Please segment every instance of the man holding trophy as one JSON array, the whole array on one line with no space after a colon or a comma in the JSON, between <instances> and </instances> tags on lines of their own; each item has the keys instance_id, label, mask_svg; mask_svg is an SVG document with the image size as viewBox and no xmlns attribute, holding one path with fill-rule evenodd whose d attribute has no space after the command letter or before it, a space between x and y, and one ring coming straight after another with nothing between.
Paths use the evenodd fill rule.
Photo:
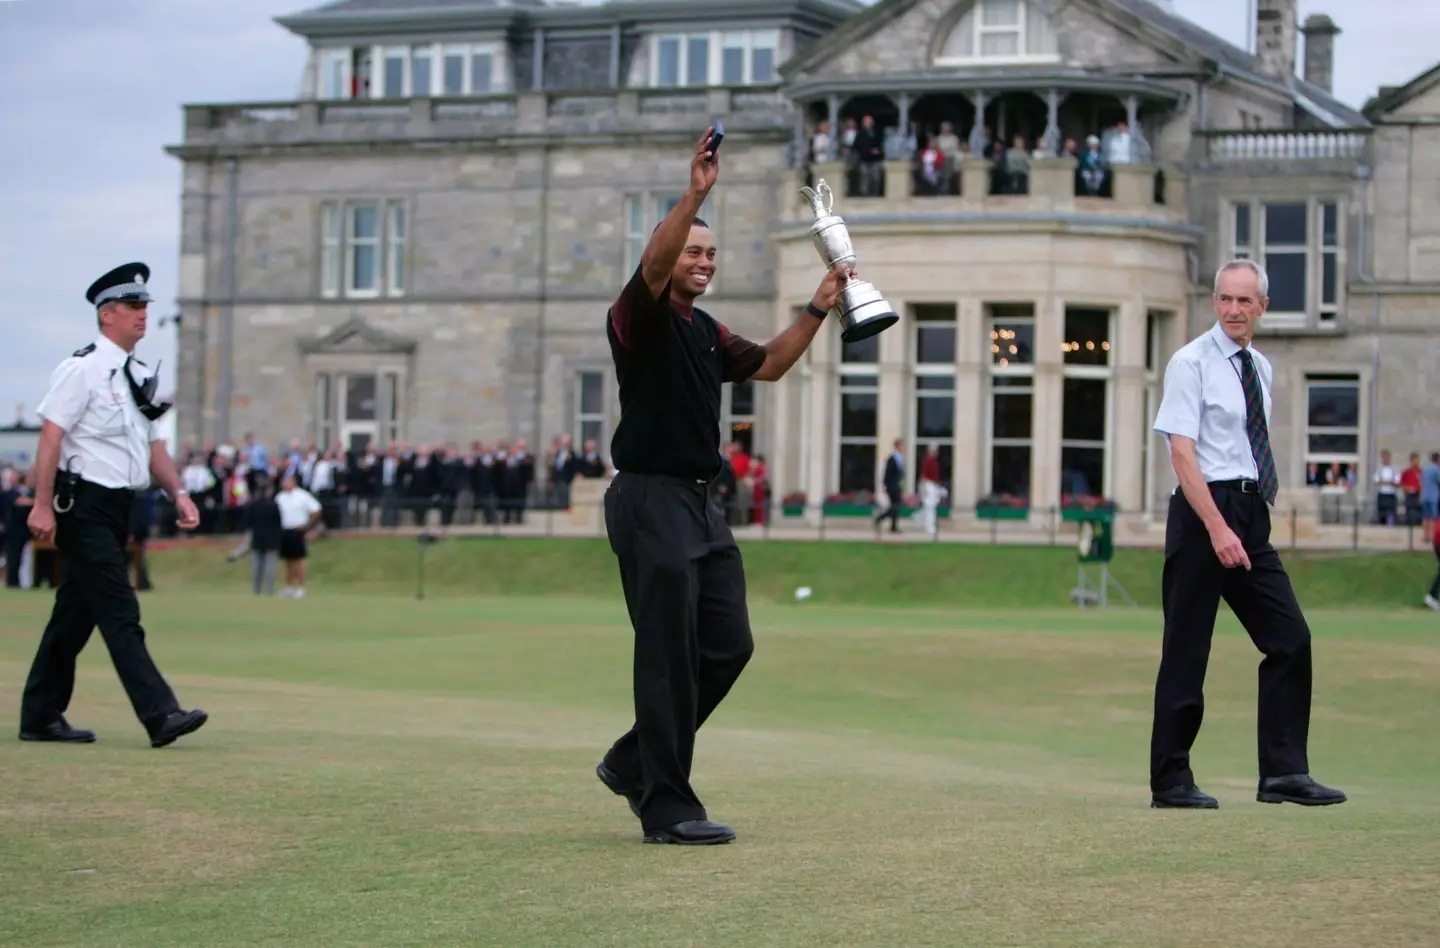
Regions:
<instances>
[{"instance_id":1,"label":"man holding trophy","mask_svg":"<svg viewBox=\"0 0 1440 948\"><path fill-rule=\"evenodd\" d=\"M642 825L644 842L697 845L731 842L732 828L712 822L690 783L695 733L733 686L753 653L741 554L718 502L716 489L724 464L718 446L723 382L780 380L807 349L828 313L839 306L842 320L877 316L872 301L856 298L872 310L853 314L844 308L848 291L869 286L854 280L853 253L837 255L800 319L762 347L737 335L695 305L715 276L717 251L712 231L696 214L718 179L721 129L713 127L702 136L690 161L690 187L655 230L636 270L607 313L606 330L618 379L622 417L611 442L616 473L605 495L606 524L634 631L634 726L612 746L595 772L611 791L626 798ZM843 227L826 226L848 247Z\"/></svg>"}]
</instances>

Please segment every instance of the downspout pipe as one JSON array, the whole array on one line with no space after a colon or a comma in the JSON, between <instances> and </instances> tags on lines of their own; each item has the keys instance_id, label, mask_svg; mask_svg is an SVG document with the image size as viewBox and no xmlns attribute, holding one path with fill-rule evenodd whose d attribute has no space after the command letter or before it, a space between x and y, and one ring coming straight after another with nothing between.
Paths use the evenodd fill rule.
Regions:
<instances>
[{"instance_id":1,"label":"downspout pipe","mask_svg":"<svg viewBox=\"0 0 1440 948\"><path fill-rule=\"evenodd\" d=\"M1368 398L1368 414L1366 456L1368 460L1366 473L1368 482L1372 473L1378 469L1376 422L1378 415L1381 365L1380 360L1379 329L1380 293L1374 287L1376 281L1370 270L1368 258L1369 246L1368 224L1370 215L1369 198L1372 178L1369 165L1360 165L1355 174L1360 183L1357 220L1356 274L1357 282L1371 286L1371 309L1369 327L1372 337L1371 370Z\"/></svg>"},{"instance_id":2,"label":"downspout pipe","mask_svg":"<svg viewBox=\"0 0 1440 948\"><path fill-rule=\"evenodd\" d=\"M233 381L233 327L236 297L236 250L238 218L238 159L233 157L228 159L227 180L227 213L225 247L226 262L225 271L225 304L221 320L219 346L219 380L217 396L218 422L217 441L222 444L230 440L230 417Z\"/></svg>"}]
</instances>

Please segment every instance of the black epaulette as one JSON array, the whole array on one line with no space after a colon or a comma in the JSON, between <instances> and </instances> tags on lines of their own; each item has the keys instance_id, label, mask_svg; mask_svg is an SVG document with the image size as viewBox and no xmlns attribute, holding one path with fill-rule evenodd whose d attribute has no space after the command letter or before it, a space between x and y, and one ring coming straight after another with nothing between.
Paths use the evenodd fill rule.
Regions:
<instances>
[{"instance_id":1,"label":"black epaulette","mask_svg":"<svg viewBox=\"0 0 1440 948\"><path fill-rule=\"evenodd\" d=\"M72 357L84 357L96 350L96 344L92 342L92 343L72 353Z\"/></svg>"}]
</instances>

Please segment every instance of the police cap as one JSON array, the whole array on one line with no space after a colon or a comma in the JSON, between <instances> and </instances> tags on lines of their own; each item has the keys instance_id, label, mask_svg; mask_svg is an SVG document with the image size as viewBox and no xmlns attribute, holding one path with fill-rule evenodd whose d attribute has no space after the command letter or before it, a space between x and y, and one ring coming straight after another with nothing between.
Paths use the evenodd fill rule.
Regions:
<instances>
[{"instance_id":1,"label":"police cap","mask_svg":"<svg viewBox=\"0 0 1440 948\"><path fill-rule=\"evenodd\" d=\"M86 298L94 306L98 307L108 302L120 300L142 302L148 302L153 299L146 284L150 274L150 268L145 263L135 262L118 267L96 280L86 292Z\"/></svg>"}]
</instances>

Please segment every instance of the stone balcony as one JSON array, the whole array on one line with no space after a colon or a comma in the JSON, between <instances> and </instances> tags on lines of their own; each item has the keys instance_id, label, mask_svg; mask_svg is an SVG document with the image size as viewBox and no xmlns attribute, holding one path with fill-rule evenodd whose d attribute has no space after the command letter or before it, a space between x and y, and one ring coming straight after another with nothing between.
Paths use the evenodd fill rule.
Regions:
<instances>
[{"instance_id":1,"label":"stone balcony","mask_svg":"<svg viewBox=\"0 0 1440 948\"><path fill-rule=\"evenodd\" d=\"M1302 174L1354 174L1360 167L1373 164L1371 153L1373 128L1306 131L1197 131L1191 143L1190 164L1197 172L1293 175Z\"/></svg>"},{"instance_id":2,"label":"stone balcony","mask_svg":"<svg viewBox=\"0 0 1440 948\"><path fill-rule=\"evenodd\" d=\"M997 193L992 163L981 158L959 161L955 193L932 194L915 173L911 159L883 162L883 194L868 196L848 193L846 167L839 162L817 164L786 182L779 197L784 229L797 231L814 219L808 202L798 191L823 179L834 193L833 213L863 225L903 224L931 220L947 224L999 225L1011 229L1029 224L1050 229L1057 225L1148 229L1188 243L1199 238L1200 229L1191 224L1188 205L1188 177L1182 171L1145 164L1114 165L1103 197L1082 193L1076 173L1077 162L1070 158L1032 158L1024 193Z\"/></svg>"},{"instance_id":3,"label":"stone balcony","mask_svg":"<svg viewBox=\"0 0 1440 948\"><path fill-rule=\"evenodd\" d=\"M184 142L170 150L173 154L242 152L255 149L412 143L434 144L497 140L634 136L648 139L671 138L694 142L714 118L723 119L728 134L761 135L769 140L792 140L796 133L796 114L789 100L775 86L713 87L701 90L646 89L582 92L527 92L482 97L305 101L237 104L198 104L185 106Z\"/></svg>"}]
</instances>

